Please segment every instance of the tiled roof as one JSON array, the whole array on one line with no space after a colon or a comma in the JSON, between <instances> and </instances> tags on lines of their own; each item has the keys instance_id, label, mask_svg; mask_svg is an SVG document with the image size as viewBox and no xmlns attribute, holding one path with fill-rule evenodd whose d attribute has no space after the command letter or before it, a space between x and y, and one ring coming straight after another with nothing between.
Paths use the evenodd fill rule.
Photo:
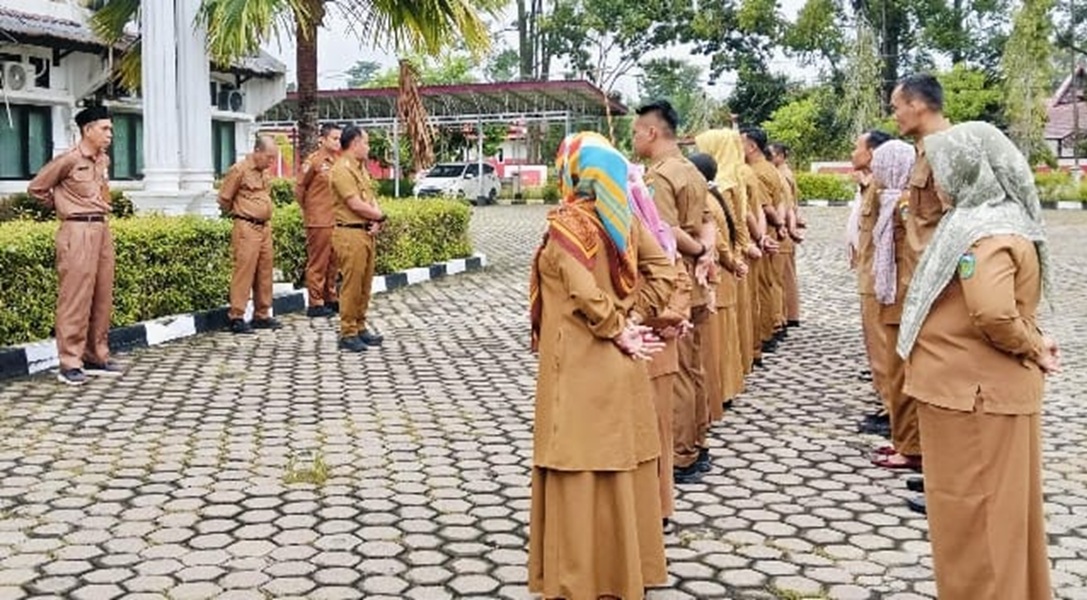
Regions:
<instances>
[{"instance_id":1,"label":"tiled roof","mask_svg":"<svg viewBox=\"0 0 1087 600\"><path fill-rule=\"evenodd\" d=\"M106 47L105 43L95 35L91 28L85 23L43 15L26 13L5 8L0 8L0 43L7 41L16 41L22 43L50 45L60 42L78 49L92 51ZM239 59L232 64L233 69L258 75L286 74L286 66L264 51L259 51L256 55ZM124 50L130 46L134 38L129 37L117 44L114 49Z\"/></svg>"}]
</instances>

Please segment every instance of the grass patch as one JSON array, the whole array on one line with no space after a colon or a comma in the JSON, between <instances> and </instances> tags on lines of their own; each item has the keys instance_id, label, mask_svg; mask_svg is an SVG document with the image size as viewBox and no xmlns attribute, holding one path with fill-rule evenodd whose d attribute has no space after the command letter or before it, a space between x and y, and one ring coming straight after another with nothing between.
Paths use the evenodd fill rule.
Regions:
<instances>
[{"instance_id":1,"label":"grass patch","mask_svg":"<svg viewBox=\"0 0 1087 600\"><path fill-rule=\"evenodd\" d=\"M321 486L329 479L329 468L320 452L315 452L310 455L299 455L293 456L289 459L283 481L288 484L306 483Z\"/></svg>"}]
</instances>

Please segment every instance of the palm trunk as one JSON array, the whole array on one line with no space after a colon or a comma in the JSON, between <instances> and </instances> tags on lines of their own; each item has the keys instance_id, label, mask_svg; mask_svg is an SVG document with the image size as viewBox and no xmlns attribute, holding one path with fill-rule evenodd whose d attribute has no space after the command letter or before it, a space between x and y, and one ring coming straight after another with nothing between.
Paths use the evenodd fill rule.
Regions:
<instances>
[{"instance_id":1,"label":"palm trunk","mask_svg":"<svg viewBox=\"0 0 1087 600\"><path fill-rule=\"evenodd\" d=\"M318 62L318 31L324 12L324 0L309 0L309 16L304 19L297 19L296 38L297 106L298 113L297 142L299 150L297 156L303 158L309 155L317 146L319 112L317 100L318 82L317 68Z\"/></svg>"}]
</instances>

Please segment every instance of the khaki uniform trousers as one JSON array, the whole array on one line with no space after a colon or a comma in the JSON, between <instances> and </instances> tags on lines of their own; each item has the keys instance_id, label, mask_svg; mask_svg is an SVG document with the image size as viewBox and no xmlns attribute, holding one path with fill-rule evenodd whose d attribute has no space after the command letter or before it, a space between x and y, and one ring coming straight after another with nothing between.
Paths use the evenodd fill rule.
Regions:
<instances>
[{"instance_id":1,"label":"khaki uniform trousers","mask_svg":"<svg viewBox=\"0 0 1087 600\"><path fill-rule=\"evenodd\" d=\"M860 294L862 332L868 361L872 375L873 385L878 393L886 411L890 412L888 385L891 374L891 369L888 361L895 349L889 346L887 335L888 328L882 324L881 306L874 294Z\"/></svg>"},{"instance_id":2,"label":"khaki uniform trousers","mask_svg":"<svg viewBox=\"0 0 1087 600\"><path fill-rule=\"evenodd\" d=\"M336 283L338 270L338 266L332 246L333 227L306 227L306 240L307 262L305 275L308 294L309 307L317 307L337 301Z\"/></svg>"},{"instance_id":3,"label":"khaki uniform trousers","mask_svg":"<svg viewBox=\"0 0 1087 600\"><path fill-rule=\"evenodd\" d=\"M921 455L921 445L916 400L904 393L905 377L905 361L897 354L898 325L886 324L882 326L884 343L883 351L884 355L883 363L887 371L885 405L889 414L893 447L900 454L913 457Z\"/></svg>"},{"instance_id":4,"label":"khaki uniform trousers","mask_svg":"<svg viewBox=\"0 0 1087 600\"><path fill-rule=\"evenodd\" d=\"M345 339L356 336L366 330L366 316L370 302L373 278L375 270L375 243L372 235L363 229L336 227L333 233L333 247L338 263L341 280L340 301L341 338Z\"/></svg>"},{"instance_id":5,"label":"khaki uniform trousers","mask_svg":"<svg viewBox=\"0 0 1087 600\"><path fill-rule=\"evenodd\" d=\"M919 401L918 411L925 464L925 493L938 597L942 600L1050 600L1052 596L1043 507L1040 415L1000 415L983 413L983 400L979 399L975 412L952 411Z\"/></svg>"},{"instance_id":6,"label":"khaki uniform trousers","mask_svg":"<svg viewBox=\"0 0 1087 600\"><path fill-rule=\"evenodd\" d=\"M722 421L724 414L723 406L724 398L723 322L726 315L723 308L718 308L716 312L709 315L706 329L703 339L703 369L705 376L705 385L707 402L708 418L710 422Z\"/></svg>"},{"instance_id":7,"label":"khaki uniform trousers","mask_svg":"<svg viewBox=\"0 0 1087 600\"><path fill-rule=\"evenodd\" d=\"M270 319L273 296L273 272L274 260L271 222L260 225L235 218L232 232L233 270L230 291L230 307L228 315L230 319L243 319L247 303L252 294L254 306L254 319Z\"/></svg>"},{"instance_id":8,"label":"khaki uniform trousers","mask_svg":"<svg viewBox=\"0 0 1087 600\"><path fill-rule=\"evenodd\" d=\"M691 322L694 326L693 331L678 341L680 370L676 379L673 417L674 445L674 463L677 468L688 468L697 460L701 448L705 446L705 437L709 427L709 416L703 364L704 341L709 321L709 313L705 306L691 308Z\"/></svg>"},{"instance_id":9,"label":"khaki uniform trousers","mask_svg":"<svg viewBox=\"0 0 1087 600\"><path fill-rule=\"evenodd\" d=\"M58 290L55 331L61 370L81 369L86 361L103 364L109 359L108 336L112 312L115 265L114 245L108 223L63 221L56 235L56 260L58 275Z\"/></svg>"},{"instance_id":10,"label":"khaki uniform trousers","mask_svg":"<svg viewBox=\"0 0 1087 600\"><path fill-rule=\"evenodd\" d=\"M780 291L775 294L775 287L774 262L777 257L768 257L760 261L757 281L759 301L759 318L757 330L757 340L760 344L772 339L775 328L777 315L780 311L781 299Z\"/></svg>"},{"instance_id":11,"label":"khaki uniform trousers","mask_svg":"<svg viewBox=\"0 0 1087 600\"><path fill-rule=\"evenodd\" d=\"M787 321L796 322L800 320L800 307L799 290L796 266L796 255L795 250L793 252L783 253L783 267L784 305L785 317Z\"/></svg>"}]
</instances>

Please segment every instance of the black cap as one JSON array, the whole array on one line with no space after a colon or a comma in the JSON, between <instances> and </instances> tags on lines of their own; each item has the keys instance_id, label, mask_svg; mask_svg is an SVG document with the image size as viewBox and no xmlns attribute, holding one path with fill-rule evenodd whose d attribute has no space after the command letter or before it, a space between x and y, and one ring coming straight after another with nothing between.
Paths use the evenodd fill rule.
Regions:
<instances>
[{"instance_id":1,"label":"black cap","mask_svg":"<svg viewBox=\"0 0 1087 600\"><path fill-rule=\"evenodd\" d=\"M103 106L90 106L77 113L75 117L76 124L81 128L90 123L100 120L111 119L110 114L107 108Z\"/></svg>"}]
</instances>

